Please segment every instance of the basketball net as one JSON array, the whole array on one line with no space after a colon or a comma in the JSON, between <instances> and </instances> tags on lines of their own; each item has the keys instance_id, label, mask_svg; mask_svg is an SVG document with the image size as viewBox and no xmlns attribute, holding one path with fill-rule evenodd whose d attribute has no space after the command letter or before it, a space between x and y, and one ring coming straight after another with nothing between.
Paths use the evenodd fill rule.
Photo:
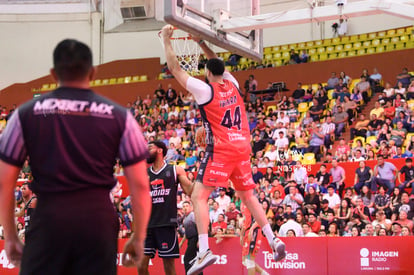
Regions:
<instances>
[{"instance_id":1,"label":"basketball net","mask_svg":"<svg viewBox=\"0 0 414 275\"><path fill-rule=\"evenodd\" d=\"M192 75L196 75L199 74L198 66L200 54L201 54L201 50L199 46L188 34L178 30L179 29L175 29L171 38L170 38L172 46L176 55L181 68L186 71ZM164 43L160 32L158 35L161 43L164 48Z\"/></svg>"}]
</instances>

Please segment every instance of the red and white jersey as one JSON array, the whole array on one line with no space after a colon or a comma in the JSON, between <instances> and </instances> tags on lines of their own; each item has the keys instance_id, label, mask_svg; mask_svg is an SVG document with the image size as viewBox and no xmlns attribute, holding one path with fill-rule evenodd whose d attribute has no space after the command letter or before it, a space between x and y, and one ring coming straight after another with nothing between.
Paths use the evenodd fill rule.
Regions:
<instances>
[{"instance_id":1,"label":"red and white jersey","mask_svg":"<svg viewBox=\"0 0 414 275\"><path fill-rule=\"evenodd\" d=\"M250 154L250 135L247 117L242 96L236 86L229 80L223 78L223 83L211 83L212 97L210 101L200 106L200 111L206 131L206 142L210 151L222 153L227 153L231 155L242 153L246 153Z\"/></svg>"},{"instance_id":2,"label":"red and white jersey","mask_svg":"<svg viewBox=\"0 0 414 275\"><path fill-rule=\"evenodd\" d=\"M195 97L200 109L200 113L203 119L203 123L206 130L206 136L207 150L211 152L216 152L234 157L243 154L250 154L251 150L250 141L250 134L247 116L242 96L238 88L237 83L230 73L225 72L223 76L223 83L213 83L207 84L191 77L187 83L187 88ZM204 98L202 100L198 100L202 94Z\"/></svg>"}]
</instances>

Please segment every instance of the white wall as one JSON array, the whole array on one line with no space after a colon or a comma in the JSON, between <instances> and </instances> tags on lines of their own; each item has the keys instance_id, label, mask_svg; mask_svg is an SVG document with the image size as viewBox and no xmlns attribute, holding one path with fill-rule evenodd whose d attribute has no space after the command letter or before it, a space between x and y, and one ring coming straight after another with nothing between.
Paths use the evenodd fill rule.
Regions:
<instances>
[{"instance_id":1,"label":"white wall","mask_svg":"<svg viewBox=\"0 0 414 275\"><path fill-rule=\"evenodd\" d=\"M97 64L122 59L153 57L161 57L161 61L164 61L161 45L156 32L105 33L100 40L100 13L89 14L37 15L8 15L0 14L0 89L12 84L20 82L26 82L38 77L47 75L52 64L51 54L57 42L65 38L76 38L91 46L94 54L94 63ZM264 42L265 46L298 42L321 38L321 27L314 23L312 33L310 24L305 24L264 30ZM388 15L379 15L349 19L349 34L363 33L409 25L412 21ZM324 29L327 38L332 36L331 26L333 22L326 22Z\"/></svg>"}]
</instances>

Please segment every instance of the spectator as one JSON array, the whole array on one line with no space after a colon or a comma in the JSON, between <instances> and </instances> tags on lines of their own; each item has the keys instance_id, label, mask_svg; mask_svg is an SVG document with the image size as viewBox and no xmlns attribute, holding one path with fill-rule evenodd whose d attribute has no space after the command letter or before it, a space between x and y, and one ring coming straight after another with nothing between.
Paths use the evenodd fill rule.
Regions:
<instances>
[{"instance_id":1,"label":"spectator","mask_svg":"<svg viewBox=\"0 0 414 275\"><path fill-rule=\"evenodd\" d=\"M156 96L158 102L161 102L161 100L165 99L165 91L162 87L162 83L159 83L157 88L154 93Z\"/></svg>"},{"instance_id":2,"label":"spectator","mask_svg":"<svg viewBox=\"0 0 414 275\"><path fill-rule=\"evenodd\" d=\"M402 209L399 213L399 217L397 221L401 226L407 226L410 230L411 233L413 229L413 221L409 219L408 220L408 215L407 211L403 210Z\"/></svg>"},{"instance_id":3,"label":"spectator","mask_svg":"<svg viewBox=\"0 0 414 275\"><path fill-rule=\"evenodd\" d=\"M407 218L411 220L414 216L414 201L412 200L410 200L408 193L404 192L401 195L401 202L394 208L394 212L392 218L392 220L395 220L397 216L398 217L400 212L403 211L407 212Z\"/></svg>"},{"instance_id":4,"label":"spectator","mask_svg":"<svg viewBox=\"0 0 414 275\"><path fill-rule=\"evenodd\" d=\"M274 162L278 157L279 152L278 152L276 145L271 145L270 150L265 153L264 156L265 157L266 157L272 162ZM280 138L280 133L279 136Z\"/></svg>"},{"instance_id":5,"label":"spectator","mask_svg":"<svg viewBox=\"0 0 414 275\"><path fill-rule=\"evenodd\" d=\"M377 158L377 164L374 169L374 177L371 190L372 189L373 191L377 191L377 186L380 185L385 186L387 189L387 194L391 194L393 189L395 185L395 174L397 171L396 167L390 162L386 162L384 161L384 157L382 155L378 155Z\"/></svg>"},{"instance_id":6,"label":"spectator","mask_svg":"<svg viewBox=\"0 0 414 275\"><path fill-rule=\"evenodd\" d=\"M407 130L402 126L404 126L403 123L404 122L398 121L396 127L397 125L396 129L391 130L391 140L394 140L396 146L400 147L401 146L402 146L406 138Z\"/></svg>"},{"instance_id":7,"label":"spectator","mask_svg":"<svg viewBox=\"0 0 414 275\"><path fill-rule=\"evenodd\" d=\"M219 204L218 202L213 200L212 209L209 211L210 223L213 223L218 221L218 218L220 214L223 214L223 211L219 208Z\"/></svg>"},{"instance_id":8,"label":"spectator","mask_svg":"<svg viewBox=\"0 0 414 275\"><path fill-rule=\"evenodd\" d=\"M369 101L369 97L368 93L370 89L370 83L368 82L368 78L365 76L361 76L360 81L355 85L354 92L360 92L362 95L365 103L367 103Z\"/></svg>"},{"instance_id":9,"label":"spectator","mask_svg":"<svg viewBox=\"0 0 414 275\"><path fill-rule=\"evenodd\" d=\"M254 165L252 168L252 173L253 179L256 184L259 183L260 179L264 178L263 177L263 174L259 171L257 165Z\"/></svg>"},{"instance_id":10,"label":"spectator","mask_svg":"<svg viewBox=\"0 0 414 275\"><path fill-rule=\"evenodd\" d=\"M225 221L225 217L222 213L218 215L218 217L217 221L212 223L211 230L211 232L213 236L221 232L225 233L227 228L227 224ZM219 230L221 229L222 231Z\"/></svg>"},{"instance_id":11,"label":"spectator","mask_svg":"<svg viewBox=\"0 0 414 275\"><path fill-rule=\"evenodd\" d=\"M314 121L318 122L320 120L322 113L323 115L324 108L323 106L319 104L318 100L315 97L313 100L313 106L309 108L308 112L310 113L313 120Z\"/></svg>"},{"instance_id":12,"label":"spectator","mask_svg":"<svg viewBox=\"0 0 414 275\"><path fill-rule=\"evenodd\" d=\"M289 230L292 230L295 234L295 236L302 237L303 237L303 231L301 225L295 221L295 218L293 214L290 214L288 217L288 221L281 226L279 231L279 235L282 237L286 237Z\"/></svg>"},{"instance_id":13,"label":"spectator","mask_svg":"<svg viewBox=\"0 0 414 275\"><path fill-rule=\"evenodd\" d=\"M399 82L403 83L404 88L405 87L408 87L410 83L411 79L411 75L408 73L408 69L407 68L403 68L401 73L397 75L397 83Z\"/></svg>"},{"instance_id":14,"label":"spectator","mask_svg":"<svg viewBox=\"0 0 414 275\"><path fill-rule=\"evenodd\" d=\"M363 201L364 205L369 209L371 215L374 211L374 200L375 200L374 196L368 186L363 186L361 190L361 192L360 196Z\"/></svg>"},{"instance_id":15,"label":"spectator","mask_svg":"<svg viewBox=\"0 0 414 275\"><path fill-rule=\"evenodd\" d=\"M319 235L313 232L311 229L310 225L308 223L304 223L303 225L302 223L303 236L306 237L319 237Z\"/></svg>"},{"instance_id":16,"label":"spectator","mask_svg":"<svg viewBox=\"0 0 414 275\"><path fill-rule=\"evenodd\" d=\"M339 20L338 28L337 29L337 33L339 37L345 36L346 35L348 31L347 26L347 19L343 20L345 19L341 16Z\"/></svg>"},{"instance_id":17,"label":"spectator","mask_svg":"<svg viewBox=\"0 0 414 275\"><path fill-rule=\"evenodd\" d=\"M326 165L322 163L316 175L316 179L319 185L320 191L321 193L326 194L327 192L327 188L329 184L330 180L330 174L326 172Z\"/></svg>"},{"instance_id":18,"label":"spectator","mask_svg":"<svg viewBox=\"0 0 414 275\"><path fill-rule=\"evenodd\" d=\"M407 226L403 226L401 232L401 236L411 236L412 234L412 230L409 230L411 229Z\"/></svg>"},{"instance_id":19,"label":"spectator","mask_svg":"<svg viewBox=\"0 0 414 275\"><path fill-rule=\"evenodd\" d=\"M237 221L237 217L239 213L240 215L240 211L236 209L236 206L234 202L230 202L228 209L228 211L224 213L226 217L228 222L230 223L231 220Z\"/></svg>"},{"instance_id":20,"label":"spectator","mask_svg":"<svg viewBox=\"0 0 414 275\"><path fill-rule=\"evenodd\" d=\"M401 236L402 227L398 222L394 222L392 225L392 236Z\"/></svg>"},{"instance_id":21,"label":"spectator","mask_svg":"<svg viewBox=\"0 0 414 275\"><path fill-rule=\"evenodd\" d=\"M251 92L256 91L258 87L258 83L254 76L255 75L249 75L249 77L245 84L246 93L250 93L250 102L255 102L256 98L256 96L252 93Z\"/></svg>"},{"instance_id":22,"label":"spectator","mask_svg":"<svg viewBox=\"0 0 414 275\"><path fill-rule=\"evenodd\" d=\"M321 146L325 145L324 144L325 135L324 135L322 131L322 127L320 124L316 125L317 124L313 122L312 124L313 126L313 132L309 142L309 144L307 152L309 152L314 153L317 160L318 162L320 159L319 155L321 152Z\"/></svg>"},{"instance_id":23,"label":"spectator","mask_svg":"<svg viewBox=\"0 0 414 275\"><path fill-rule=\"evenodd\" d=\"M334 122L336 127L335 132L336 138L338 139L342 134L342 132L348 120L348 114L343 110L342 106L338 106L338 112L334 114L334 118L333 122Z\"/></svg>"},{"instance_id":24,"label":"spectator","mask_svg":"<svg viewBox=\"0 0 414 275\"><path fill-rule=\"evenodd\" d=\"M328 226L328 230L327 235L329 237L335 237L339 236L339 232L337 223L335 222L330 222Z\"/></svg>"},{"instance_id":25,"label":"spectator","mask_svg":"<svg viewBox=\"0 0 414 275\"><path fill-rule=\"evenodd\" d=\"M298 102L302 102L303 100L304 94L305 96L305 91L302 87L302 83L300 82L298 82L297 87L296 91L295 89L292 95L293 99Z\"/></svg>"},{"instance_id":26,"label":"spectator","mask_svg":"<svg viewBox=\"0 0 414 275\"><path fill-rule=\"evenodd\" d=\"M316 192L316 190L313 186L309 186L308 191L305 197L304 202L304 206L305 212L306 214L313 213L319 213L320 207L320 201L319 196Z\"/></svg>"},{"instance_id":27,"label":"spectator","mask_svg":"<svg viewBox=\"0 0 414 275\"><path fill-rule=\"evenodd\" d=\"M346 178L344 168L338 165L338 163L336 159L333 159L332 162L332 168L331 168L329 173L332 177L332 181L331 186L337 190L339 191L339 194L341 197L345 186L344 182Z\"/></svg>"},{"instance_id":28,"label":"spectator","mask_svg":"<svg viewBox=\"0 0 414 275\"><path fill-rule=\"evenodd\" d=\"M319 217L322 225L323 225L326 227L329 223L330 220L333 219L335 214L333 209L329 207L329 202L327 199L323 199L321 203L321 209L319 213ZM332 218L328 217L331 216Z\"/></svg>"},{"instance_id":29,"label":"spectator","mask_svg":"<svg viewBox=\"0 0 414 275\"><path fill-rule=\"evenodd\" d=\"M168 84L168 88L165 93L165 98L169 106L176 106L177 104L176 100L177 98L177 92L173 89L171 84Z\"/></svg>"},{"instance_id":30,"label":"spectator","mask_svg":"<svg viewBox=\"0 0 414 275\"><path fill-rule=\"evenodd\" d=\"M324 88L327 90L334 89L337 84L339 83L339 79L336 75L336 72L332 72L330 77L327 82L327 86Z\"/></svg>"},{"instance_id":31,"label":"spectator","mask_svg":"<svg viewBox=\"0 0 414 275\"><path fill-rule=\"evenodd\" d=\"M308 53L306 49L303 49L302 52L299 57L300 59L300 63L307 63L309 59L309 57Z\"/></svg>"},{"instance_id":32,"label":"spectator","mask_svg":"<svg viewBox=\"0 0 414 275\"><path fill-rule=\"evenodd\" d=\"M395 107L392 105L392 101L388 101L387 100L386 105L384 109L384 118L387 119L387 118L391 120L391 122L394 118L396 113L395 111Z\"/></svg>"},{"instance_id":33,"label":"spectator","mask_svg":"<svg viewBox=\"0 0 414 275\"><path fill-rule=\"evenodd\" d=\"M397 177L400 183L398 187L400 190L401 193L406 188L412 187L411 195L414 195L414 189L412 184L414 181L414 168L412 164L412 160L411 158L407 158L405 161L405 166L403 166L400 170L397 175ZM402 181L401 176L402 175L404 175L404 181Z\"/></svg>"},{"instance_id":34,"label":"spectator","mask_svg":"<svg viewBox=\"0 0 414 275\"><path fill-rule=\"evenodd\" d=\"M373 177L373 173L372 169L368 166L367 167L365 161L360 161L359 164L359 168L356 169L355 174L354 184L354 188L357 194L359 195L361 190L363 186L371 187L371 182Z\"/></svg>"},{"instance_id":35,"label":"spectator","mask_svg":"<svg viewBox=\"0 0 414 275\"><path fill-rule=\"evenodd\" d=\"M290 59L288 63L289 64L296 64L301 63L301 60L299 56L295 51L296 50L292 49L290 51Z\"/></svg>"},{"instance_id":36,"label":"spectator","mask_svg":"<svg viewBox=\"0 0 414 275\"><path fill-rule=\"evenodd\" d=\"M349 145L346 144L344 138L340 138L339 146L337 148L335 153L335 157L338 158L344 154L348 156L348 154L349 156L351 151Z\"/></svg>"},{"instance_id":37,"label":"spectator","mask_svg":"<svg viewBox=\"0 0 414 275\"><path fill-rule=\"evenodd\" d=\"M339 196L335 192L335 190L333 186L331 185L329 186L328 187L328 193L323 195L323 200L327 200L329 204L328 203L329 208L330 208L336 211L340 206L341 201Z\"/></svg>"},{"instance_id":38,"label":"spectator","mask_svg":"<svg viewBox=\"0 0 414 275\"><path fill-rule=\"evenodd\" d=\"M362 222L368 223L371 221L369 208L368 207L364 205L363 199L360 197L359 196L356 200L356 206L353 213L358 215Z\"/></svg>"},{"instance_id":39,"label":"spectator","mask_svg":"<svg viewBox=\"0 0 414 275\"><path fill-rule=\"evenodd\" d=\"M318 234L321 228L321 222L317 219L317 215L314 213L309 213L308 218L308 223L311 228L312 232L316 234Z\"/></svg>"},{"instance_id":40,"label":"spectator","mask_svg":"<svg viewBox=\"0 0 414 275\"><path fill-rule=\"evenodd\" d=\"M326 148L331 148L329 147L333 144L332 140L333 141L335 137L335 125L332 121L332 117L327 115L326 120L322 125L322 132L324 135L324 144Z\"/></svg>"},{"instance_id":41,"label":"spectator","mask_svg":"<svg viewBox=\"0 0 414 275\"><path fill-rule=\"evenodd\" d=\"M369 125L372 121L370 121L367 119L365 119L365 115L364 114L360 114L359 116L359 120L356 123L355 127L350 129L350 139L353 140L355 136L360 136L366 138L368 133Z\"/></svg>"},{"instance_id":42,"label":"spectator","mask_svg":"<svg viewBox=\"0 0 414 275\"><path fill-rule=\"evenodd\" d=\"M286 207L287 205L291 206L293 212L296 212L297 209L300 208L303 203L304 200L301 194L299 192L298 194L298 189L295 187L291 186L289 189L289 194L286 195L283 201L283 203Z\"/></svg>"},{"instance_id":43,"label":"spectator","mask_svg":"<svg viewBox=\"0 0 414 275\"><path fill-rule=\"evenodd\" d=\"M375 217L376 217L374 221L373 220L372 224L375 228L377 225L381 225L380 226L388 231L391 229L392 224L391 220L386 218L385 212L381 210L380 210L376 212Z\"/></svg>"}]
</instances>

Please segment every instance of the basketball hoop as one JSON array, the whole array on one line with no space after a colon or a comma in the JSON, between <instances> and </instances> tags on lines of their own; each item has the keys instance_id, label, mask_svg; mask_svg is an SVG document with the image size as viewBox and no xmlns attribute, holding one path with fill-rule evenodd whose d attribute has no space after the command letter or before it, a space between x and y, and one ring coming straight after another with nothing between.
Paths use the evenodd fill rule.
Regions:
<instances>
[{"instance_id":1,"label":"basketball hoop","mask_svg":"<svg viewBox=\"0 0 414 275\"><path fill-rule=\"evenodd\" d=\"M200 54L201 54L201 50L198 44L187 34L178 34L177 31L174 31L173 36L170 38L172 46L177 56L177 58L181 68L186 71L192 75L196 75L199 74L198 66ZM158 35L163 48L165 46L162 39L160 31Z\"/></svg>"}]
</instances>

